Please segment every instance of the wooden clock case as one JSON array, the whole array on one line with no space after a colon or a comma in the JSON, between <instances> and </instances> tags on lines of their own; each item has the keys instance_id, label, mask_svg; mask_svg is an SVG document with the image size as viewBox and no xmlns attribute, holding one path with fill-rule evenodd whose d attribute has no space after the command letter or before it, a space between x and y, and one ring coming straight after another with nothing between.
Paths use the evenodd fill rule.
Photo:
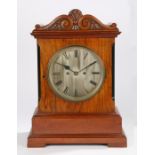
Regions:
<instances>
[{"instance_id":1,"label":"wooden clock case","mask_svg":"<svg viewBox=\"0 0 155 155\"><path fill-rule=\"evenodd\" d=\"M115 106L114 91L114 72L115 38L120 33L115 23L108 25L104 25L92 15L82 15L80 10L75 9L70 11L68 15L63 15L59 16L49 24L45 26L36 25L35 29L33 30L32 35L37 38L38 56L38 94L39 98L38 105L32 119L32 129L28 138L28 147L41 147L50 144L105 144L109 146L120 147L126 147L127 145L126 138L122 129L122 120ZM49 87L47 79L48 63L51 57L60 49L72 45L78 45L87 47L93 50L103 60L106 71L106 76L103 84L99 92L94 96L87 100L76 103L71 101L66 101L55 94Z\"/></svg>"}]
</instances>

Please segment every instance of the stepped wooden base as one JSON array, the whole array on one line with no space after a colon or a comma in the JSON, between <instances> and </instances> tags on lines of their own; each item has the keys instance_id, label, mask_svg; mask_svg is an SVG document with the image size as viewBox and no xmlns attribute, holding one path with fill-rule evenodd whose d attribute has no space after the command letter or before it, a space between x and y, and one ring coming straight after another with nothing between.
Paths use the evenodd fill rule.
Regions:
<instances>
[{"instance_id":1,"label":"stepped wooden base","mask_svg":"<svg viewBox=\"0 0 155 155\"><path fill-rule=\"evenodd\" d=\"M122 130L122 121L120 116L117 112L109 114L73 114L63 115L65 114L57 115L39 113L37 110L32 119L32 130L28 138L28 147L42 147L51 144L102 144L107 145L110 147L126 147L127 145L127 141L125 136Z\"/></svg>"},{"instance_id":2,"label":"stepped wooden base","mask_svg":"<svg viewBox=\"0 0 155 155\"><path fill-rule=\"evenodd\" d=\"M127 146L126 142L126 138L124 134L123 133L119 134L99 135L101 134L97 135L34 135L31 133L28 138L28 147L43 147L49 144L101 144L108 145L110 147L125 147Z\"/></svg>"}]
</instances>

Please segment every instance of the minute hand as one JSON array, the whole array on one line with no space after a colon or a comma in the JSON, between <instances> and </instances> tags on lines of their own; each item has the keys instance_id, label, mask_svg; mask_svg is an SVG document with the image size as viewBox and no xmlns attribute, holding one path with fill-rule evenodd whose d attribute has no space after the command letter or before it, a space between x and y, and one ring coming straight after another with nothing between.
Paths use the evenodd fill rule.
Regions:
<instances>
[{"instance_id":1,"label":"minute hand","mask_svg":"<svg viewBox=\"0 0 155 155\"><path fill-rule=\"evenodd\" d=\"M98 61L95 61L85 67L78 72L80 72L91 66L97 62Z\"/></svg>"}]
</instances>

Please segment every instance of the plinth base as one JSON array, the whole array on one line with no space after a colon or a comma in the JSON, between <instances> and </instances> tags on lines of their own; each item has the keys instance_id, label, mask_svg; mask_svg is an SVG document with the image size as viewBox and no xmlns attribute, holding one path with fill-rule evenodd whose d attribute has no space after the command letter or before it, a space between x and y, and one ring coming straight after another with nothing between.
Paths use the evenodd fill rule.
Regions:
<instances>
[{"instance_id":1,"label":"plinth base","mask_svg":"<svg viewBox=\"0 0 155 155\"><path fill-rule=\"evenodd\" d=\"M127 141L125 136L122 130L122 121L120 116L117 111L113 113L109 114L69 114L63 115L65 114L57 115L39 113L37 110L32 119L32 130L29 135L28 140L28 147L42 147L51 144L102 144L106 145L110 147L126 147L127 145Z\"/></svg>"},{"instance_id":2,"label":"plinth base","mask_svg":"<svg viewBox=\"0 0 155 155\"><path fill-rule=\"evenodd\" d=\"M123 133L119 134L100 135L33 135L31 132L28 138L28 147L43 147L49 144L102 144L106 145L110 147L125 147L127 146L126 139L125 135Z\"/></svg>"}]
</instances>

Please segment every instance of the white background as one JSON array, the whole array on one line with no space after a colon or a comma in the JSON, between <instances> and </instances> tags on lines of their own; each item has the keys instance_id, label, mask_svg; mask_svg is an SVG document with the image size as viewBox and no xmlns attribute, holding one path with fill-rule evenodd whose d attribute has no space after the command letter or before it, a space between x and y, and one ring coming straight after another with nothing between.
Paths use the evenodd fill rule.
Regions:
<instances>
[{"instance_id":1,"label":"white background","mask_svg":"<svg viewBox=\"0 0 155 155\"><path fill-rule=\"evenodd\" d=\"M123 122L126 133L129 140L129 146L128 150L133 149L135 128L136 124L136 58L137 54L136 53L136 4L135 0L91 0L93 1L87 0L61 0L57 1L47 0L20 0L18 3L18 128L17 128L20 133L29 131L31 127L31 118L33 114L34 110L37 105L37 66L36 45L36 41L30 34L33 29L35 24L47 24L53 19L57 16L61 14L68 14L69 11L75 8L79 9L84 13L82 14L88 13L93 15L106 24L110 22L116 22L122 34L116 38L116 47L115 51L116 57L116 66L115 92L116 104L123 118ZM21 139L26 140L26 138L24 138L25 134L19 134L19 139L20 151L19 155L21 155L22 149L26 143L20 145ZM76 146L74 146L72 150L76 150ZM89 146L84 149L88 150ZM61 146L58 148L61 150ZM69 151L71 149L65 149ZM97 151L94 149L94 153ZM89 151L93 152L93 150Z\"/></svg>"}]
</instances>

